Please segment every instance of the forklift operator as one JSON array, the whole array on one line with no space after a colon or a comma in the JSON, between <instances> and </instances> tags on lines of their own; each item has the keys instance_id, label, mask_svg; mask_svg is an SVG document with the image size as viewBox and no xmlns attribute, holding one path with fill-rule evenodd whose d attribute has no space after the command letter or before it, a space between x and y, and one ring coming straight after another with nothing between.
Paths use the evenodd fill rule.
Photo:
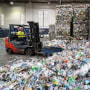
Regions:
<instances>
[{"instance_id":1,"label":"forklift operator","mask_svg":"<svg viewBox=\"0 0 90 90\"><path fill-rule=\"evenodd\" d=\"M20 27L19 26L19 31L17 32L18 38L19 40L24 42L25 43L26 42L25 37L25 35L22 28Z\"/></svg>"}]
</instances>

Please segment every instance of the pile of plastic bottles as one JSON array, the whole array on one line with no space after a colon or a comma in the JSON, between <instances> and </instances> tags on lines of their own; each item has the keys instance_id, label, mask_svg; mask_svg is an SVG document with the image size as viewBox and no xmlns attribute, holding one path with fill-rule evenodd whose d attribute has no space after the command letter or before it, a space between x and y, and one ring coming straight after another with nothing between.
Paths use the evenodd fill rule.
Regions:
<instances>
[{"instance_id":1,"label":"pile of plastic bottles","mask_svg":"<svg viewBox=\"0 0 90 90\"><path fill-rule=\"evenodd\" d=\"M65 49L66 48L66 44L67 40L57 40L55 39L51 41L47 41L43 42L43 47L61 47Z\"/></svg>"},{"instance_id":2,"label":"pile of plastic bottles","mask_svg":"<svg viewBox=\"0 0 90 90\"><path fill-rule=\"evenodd\" d=\"M15 61L15 60L9 62L9 64L4 66L0 67L0 90L36 90L72 90L89 90L90 88L90 42L84 41L73 41L69 42L66 42L66 49L62 52L54 53L52 57L49 57L45 59L44 58L40 59L36 58L32 58L29 60L24 61L22 60ZM65 41L63 41L64 43L65 45Z\"/></svg>"}]
</instances>

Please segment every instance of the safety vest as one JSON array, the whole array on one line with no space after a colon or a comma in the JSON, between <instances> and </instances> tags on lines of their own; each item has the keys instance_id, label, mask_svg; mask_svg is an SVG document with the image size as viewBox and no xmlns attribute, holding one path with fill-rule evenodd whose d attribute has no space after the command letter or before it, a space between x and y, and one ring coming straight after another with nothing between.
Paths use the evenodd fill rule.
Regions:
<instances>
[{"instance_id":1,"label":"safety vest","mask_svg":"<svg viewBox=\"0 0 90 90\"><path fill-rule=\"evenodd\" d=\"M25 35L23 31L18 31L17 36L18 34L18 38L23 37L25 36L23 35Z\"/></svg>"}]
</instances>

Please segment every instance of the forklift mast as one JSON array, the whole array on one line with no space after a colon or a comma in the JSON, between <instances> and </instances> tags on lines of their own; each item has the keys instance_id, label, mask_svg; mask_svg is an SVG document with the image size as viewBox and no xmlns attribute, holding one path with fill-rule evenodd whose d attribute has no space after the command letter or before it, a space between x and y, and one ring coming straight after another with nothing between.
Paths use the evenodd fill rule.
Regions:
<instances>
[{"instance_id":1,"label":"forklift mast","mask_svg":"<svg viewBox=\"0 0 90 90\"><path fill-rule=\"evenodd\" d=\"M39 27L38 23L30 22L28 22L30 27L30 31L32 43L39 43L40 42L39 31Z\"/></svg>"},{"instance_id":2,"label":"forklift mast","mask_svg":"<svg viewBox=\"0 0 90 90\"><path fill-rule=\"evenodd\" d=\"M35 52L36 52L40 51L42 48L42 43L40 42L39 31L39 24L32 21L28 21L30 28L31 39L30 43L32 47L33 45Z\"/></svg>"}]
</instances>

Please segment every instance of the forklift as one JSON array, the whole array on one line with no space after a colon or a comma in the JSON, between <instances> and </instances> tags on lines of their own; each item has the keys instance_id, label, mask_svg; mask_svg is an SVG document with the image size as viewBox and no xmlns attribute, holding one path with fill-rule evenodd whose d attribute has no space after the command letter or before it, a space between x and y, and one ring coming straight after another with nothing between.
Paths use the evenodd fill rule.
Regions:
<instances>
[{"instance_id":1,"label":"forklift","mask_svg":"<svg viewBox=\"0 0 90 90\"><path fill-rule=\"evenodd\" d=\"M39 31L39 24L32 21L30 21L26 22L30 25L28 25L30 28L29 32L31 33L25 35L26 40L26 44L25 45L23 41L20 41L18 40L17 31L12 31L12 30L14 27L15 26L11 24L10 27L9 34L9 38L8 36L5 40L6 52L10 54L15 53L16 54L20 53L19 54L23 53L21 54L25 54L29 56L30 54L30 56L41 52L42 48L42 42L40 42ZM17 26L23 27L26 25L19 25Z\"/></svg>"}]
</instances>

